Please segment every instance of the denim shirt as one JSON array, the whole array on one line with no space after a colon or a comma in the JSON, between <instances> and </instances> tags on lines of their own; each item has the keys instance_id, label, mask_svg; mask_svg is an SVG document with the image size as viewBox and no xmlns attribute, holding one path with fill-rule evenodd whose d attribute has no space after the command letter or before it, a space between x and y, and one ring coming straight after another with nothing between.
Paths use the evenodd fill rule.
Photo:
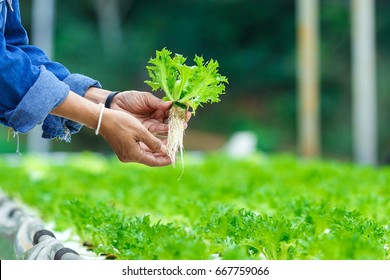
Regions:
<instances>
[{"instance_id":1,"label":"denim shirt","mask_svg":"<svg viewBox=\"0 0 390 280\"><path fill-rule=\"evenodd\" d=\"M42 127L43 131L42 138L57 138L69 142L71 134L79 131L82 126L74 121L48 114L65 100L70 90L83 96L89 87L101 87L100 82L80 74L71 74L68 69L59 63L50 60L42 50L34 46L29 45L27 33L22 25L21 20L18 0L0 0L0 123L13 128L17 132L26 133L38 124L43 123Z\"/></svg>"}]
</instances>

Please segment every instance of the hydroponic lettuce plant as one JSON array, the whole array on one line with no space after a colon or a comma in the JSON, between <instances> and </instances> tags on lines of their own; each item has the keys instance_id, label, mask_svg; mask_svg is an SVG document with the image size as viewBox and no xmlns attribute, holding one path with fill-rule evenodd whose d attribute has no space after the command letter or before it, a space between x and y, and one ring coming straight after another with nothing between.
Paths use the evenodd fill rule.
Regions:
<instances>
[{"instance_id":1,"label":"hydroponic lettuce plant","mask_svg":"<svg viewBox=\"0 0 390 280\"><path fill-rule=\"evenodd\" d=\"M225 93L225 83L228 83L228 79L218 73L219 63L215 60L204 61L203 57L195 55L193 67L185 64L186 59L183 55L177 54L172 55L172 52L164 48L160 51L156 51L156 57L150 59L148 63L151 64L146 67L151 80L145 81L154 91L161 89L167 95L162 99L174 102L169 112L168 124L169 128L168 133L167 152L172 161L174 167L177 153L179 150L183 165L184 167L183 156L183 148L184 126L186 119L186 114L189 109L194 116L196 109L204 103L220 102L219 94L220 95Z\"/></svg>"}]
</instances>

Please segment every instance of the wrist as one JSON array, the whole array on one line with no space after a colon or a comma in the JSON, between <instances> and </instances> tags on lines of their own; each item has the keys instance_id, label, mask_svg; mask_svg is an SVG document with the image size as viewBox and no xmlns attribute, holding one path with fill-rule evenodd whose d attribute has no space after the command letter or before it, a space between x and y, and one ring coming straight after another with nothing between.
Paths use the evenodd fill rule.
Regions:
<instances>
[{"instance_id":1,"label":"wrist","mask_svg":"<svg viewBox=\"0 0 390 280\"><path fill-rule=\"evenodd\" d=\"M94 87L90 87L86 92L84 96L84 98L88 99L88 100L93 102L97 104L102 103L104 104L108 96L111 92L111 91Z\"/></svg>"}]
</instances>

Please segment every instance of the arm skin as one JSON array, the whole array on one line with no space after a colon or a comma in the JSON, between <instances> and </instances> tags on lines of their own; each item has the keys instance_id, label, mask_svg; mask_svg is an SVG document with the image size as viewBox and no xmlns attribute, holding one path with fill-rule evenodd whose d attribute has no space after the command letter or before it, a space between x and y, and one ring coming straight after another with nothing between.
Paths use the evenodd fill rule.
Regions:
<instances>
[{"instance_id":1,"label":"arm skin","mask_svg":"<svg viewBox=\"0 0 390 280\"><path fill-rule=\"evenodd\" d=\"M110 108L116 110L125 112L130 114L141 122L152 134L159 135L166 135L168 132L168 124L169 110L172 104L172 101L163 101L152 94L148 92L145 92L132 90L130 91L123 91L116 95L112 101ZM98 88L92 87L86 92L84 97L95 103L105 103L106 98L110 93L110 91ZM187 111L187 117L185 127L186 128L191 117L191 113Z\"/></svg>"}]
</instances>

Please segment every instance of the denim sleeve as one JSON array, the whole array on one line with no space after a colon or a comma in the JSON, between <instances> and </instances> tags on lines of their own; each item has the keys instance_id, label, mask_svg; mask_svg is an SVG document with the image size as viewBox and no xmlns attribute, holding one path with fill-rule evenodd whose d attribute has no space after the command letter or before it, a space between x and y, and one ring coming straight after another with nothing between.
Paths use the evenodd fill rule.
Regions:
<instances>
[{"instance_id":1,"label":"denim sleeve","mask_svg":"<svg viewBox=\"0 0 390 280\"><path fill-rule=\"evenodd\" d=\"M51 61L44 52L44 51L39 48L35 46L29 45L29 41L27 33L25 29L22 24L21 19L19 7L19 1L13 1L12 5L13 7L13 11L9 10L5 13L6 17L6 24L4 30L4 37L8 45L14 46L18 48L28 56L32 64L39 67L42 65L49 71L51 71L59 80L63 80L70 74L67 68L59 63ZM5 3L2 5L7 6ZM8 7L3 7L6 9Z\"/></svg>"},{"instance_id":2,"label":"denim sleeve","mask_svg":"<svg viewBox=\"0 0 390 280\"><path fill-rule=\"evenodd\" d=\"M89 87L102 87L97 81L79 74L70 74L67 68L59 63L50 60L43 51L36 47L28 45L28 36L21 22L18 1L13 1L13 12L4 13L6 8L4 4L0 18L3 24L0 34L0 123L10 126L16 131L25 133L38 124L43 123L43 138L59 138L66 141L70 141L70 134L77 132L81 129L81 125L72 121L57 116L49 115L50 111L64 101L70 90L83 96Z\"/></svg>"},{"instance_id":3,"label":"denim sleeve","mask_svg":"<svg viewBox=\"0 0 390 280\"><path fill-rule=\"evenodd\" d=\"M56 78L53 73L47 70L42 66L39 72L37 80L33 82L32 86L18 99L16 103L4 104L8 105L3 115L2 122L11 127L16 131L25 133L32 129L36 125L42 123L49 114L51 110L61 104L67 96L69 92L69 86ZM6 97L9 95L15 95L18 93L14 90L10 90L5 92L1 89L1 95ZM18 83L25 83L25 81L19 81L24 78L22 73L18 73L21 77L13 77L13 80Z\"/></svg>"},{"instance_id":4,"label":"denim sleeve","mask_svg":"<svg viewBox=\"0 0 390 280\"><path fill-rule=\"evenodd\" d=\"M40 67L33 64L27 54L21 50L18 46L23 40L27 41L27 39L11 39L8 41L4 36L3 30L0 30L0 37L0 122L11 127L16 131L27 132L37 124L42 122L52 109L62 103L66 97L69 91L69 87L66 83L62 82L51 72L47 70L44 66ZM8 14L5 30L13 22L8 19L14 18ZM22 36L23 34L19 32L15 32L14 36ZM16 9L12 14L17 13ZM16 45L9 44L14 42ZM5 7L3 4L3 11Z\"/></svg>"}]
</instances>

